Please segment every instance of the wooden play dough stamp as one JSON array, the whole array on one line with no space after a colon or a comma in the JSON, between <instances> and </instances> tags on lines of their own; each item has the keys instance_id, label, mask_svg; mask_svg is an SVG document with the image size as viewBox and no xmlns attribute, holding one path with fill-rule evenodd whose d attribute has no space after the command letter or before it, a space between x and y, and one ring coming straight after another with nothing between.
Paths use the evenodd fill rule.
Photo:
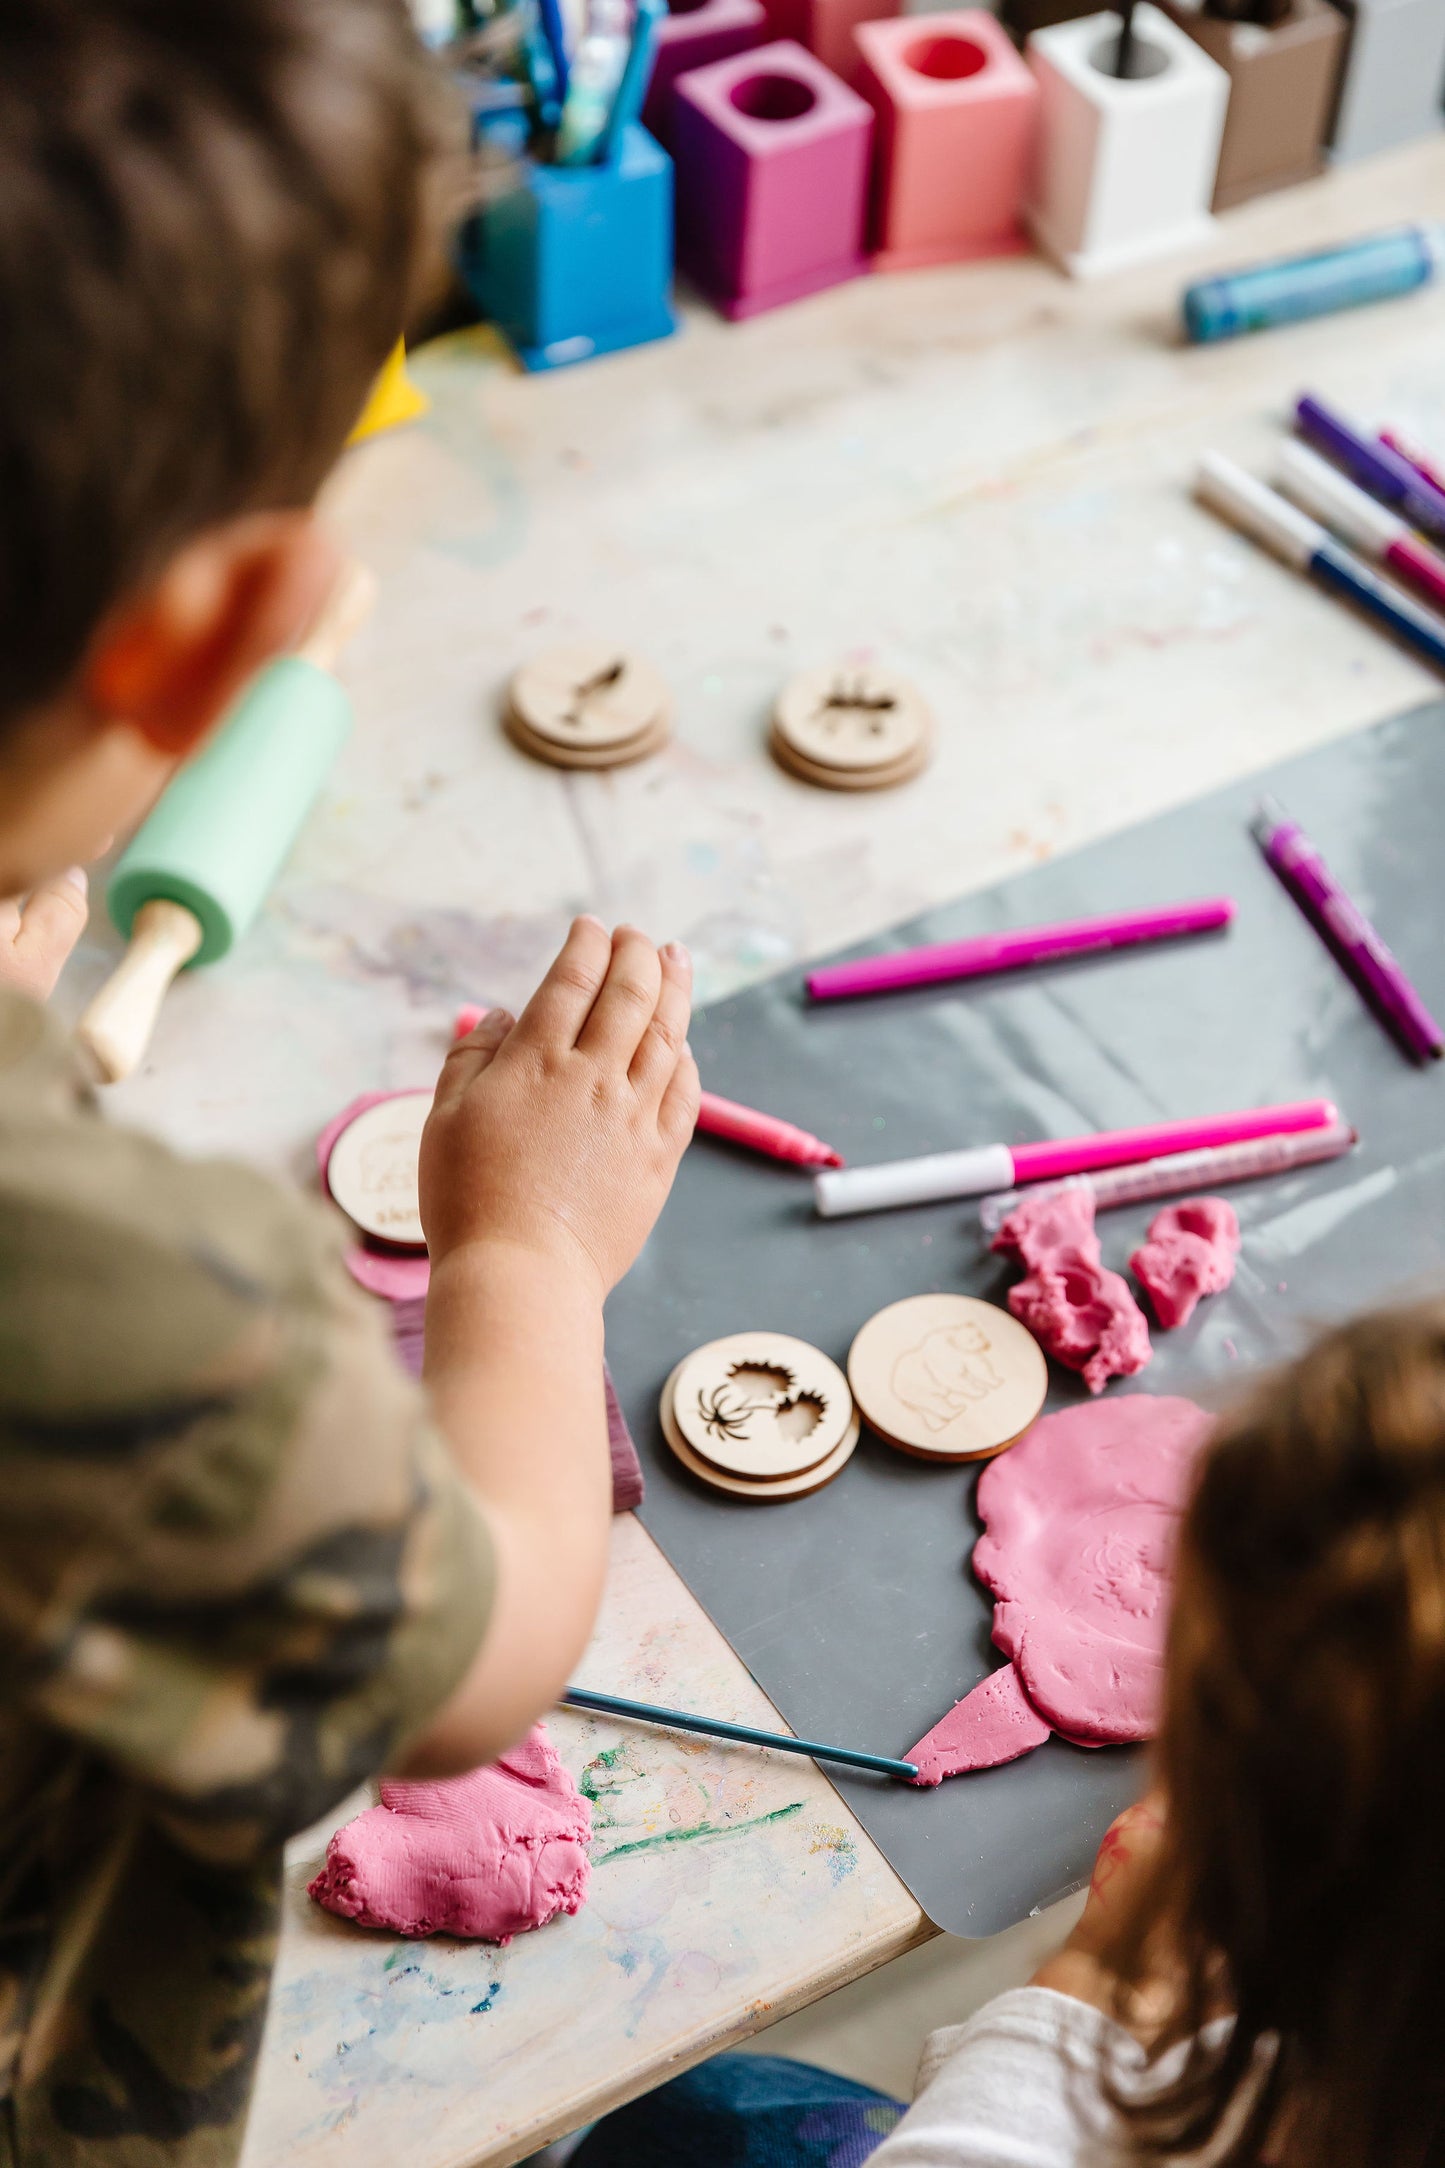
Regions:
<instances>
[{"instance_id":1,"label":"wooden play dough stamp","mask_svg":"<svg viewBox=\"0 0 1445 2168\"><path fill-rule=\"evenodd\" d=\"M325 1165L325 1180L333 1199L365 1234L394 1245L422 1248L425 1244L419 1210L418 1164L421 1135L434 1098L430 1089L395 1094L366 1107L337 1136Z\"/></svg>"},{"instance_id":2,"label":"wooden play dough stamp","mask_svg":"<svg viewBox=\"0 0 1445 2168\"><path fill-rule=\"evenodd\" d=\"M862 1418L889 1444L924 1458L961 1462L991 1455L1017 1440L1038 1417L1047 1390L1047 1365L1034 1337L1003 1309L975 1298L940 1293L904 1299L879 1312L860 1329L848 1356L848 1378Z\"/></svg>"},{"instance_id":3,"label":"wooden play dough stamp","mask_svg":"<svg viewBox=\"0 0 1445 2168\"><path fill-rule=\"evenodd\" d=\"M840 1446L853 1415L852 1397L845 1376L831 1360L805 1343L779 1333L735 1334L699 1349L679 1367L672 1402L677 1427L694 1452L723 1472L756 1480L776 1480L798 1475L815 1467Z\"/></svg>"},{"instance_id":4,"label":"wooden play dough stamp","mask_svg":"<svg viewBox=\"0 0 1445 2168\"><path fill-rule=\"evenodd\" d=\"M837 1365L807 1343L773 1332L734 1334L699 1349L677 1366L664 1388L659 1409L665 1438L677 1457L698 1477L737 1496L797 1497L822 1486L841 1470L857 1444L859 1424L848 1382Z\"/></svg>"},{"instance_id":5,"label":"wooden play dough stamp","mask_svg":"<svg viewBox=\"0 0 1445 2168\"><path fill-rule=\"evenodd\" d=\"M660 1400L661 1427L667 1444L684 1467L715 1490L757 1502L769 1502L804 1496L824 1487L840 1472L855 1451L860 1435L860 1420L854 1409L848 1431L837 1449L815 1467L792 1477L763 1481L726 1475L692 1450L678 1428L671 1401L677 1375L675 1371L667 1382Z\"/></svg>"},{"instance_id":6,"label":"wooden play dough stamp","mask_svg":"<svg viewBox=\"0 0 1445 2168\"><path fill-rule=\"evenodd\" d=\"M586 641L556 649L519 668L510 682L505 717L507 732L524 751L552 764L567 767L602 767L625 764L653 752L668 741L672 701L664 681L644 659L602 641Z\"/></svg>"},{"instance_id":7,"label":"wooden play dough stamp","mask_svg":"<svg viewBox=\"0 0 1445 2168\"><path fill-rule=\"evenodd\" d=\"M930 757L934 735L933 716L919 691L907 679L866 666L823 669L802 673L787 684L774 710L769 744L779 763L803 780L834 789L876 789L903 782L920 772Z\"/></svg>"}]
</instances>

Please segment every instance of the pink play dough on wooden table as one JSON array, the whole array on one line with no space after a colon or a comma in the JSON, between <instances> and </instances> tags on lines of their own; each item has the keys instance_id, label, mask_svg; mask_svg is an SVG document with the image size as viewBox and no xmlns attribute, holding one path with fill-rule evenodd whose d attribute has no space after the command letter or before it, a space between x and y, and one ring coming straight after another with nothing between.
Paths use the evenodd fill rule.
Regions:
<instances>
[{"instance_id":1,"label":"pink play dough on wooden table","mask_svg":"<svg viewBox=\"0 0 1445 2168\"><path fill-rule=\"evenodd\" d=\"M1111 1377L1135 1375L1150 1361L1152 1352L1147 1322L1125 1280L1103 1266L1094 1223L1094 1201L1086 1189L1065 1189L1022 1200L1001 1226L991 1247L1024 1266L1026 1276L1007 1293L1008 1308L1055 1360L1082 1374L1090 1393L1099 1394Z\"/></svg>"},{"instance_id":2,"label":"pink play dough on wooden table","mask_svg":"<svg viewBox=\"0 0 1445 2168\"><path fill-rule=\"evenodd\" d=\"M1236 1213L1228 1202L1215 1196L1185 1200L1160 1212L1150 1225L1147 1241L1131 1256L1130 1266L1149 1299L1158 1323L1166 1329L1186 1324L1201 1297L1224 1291L1232 1283L1240 1244L1240 1232Z\"/></svg>"},{"instance_id":3,"label":"pink play dough on wooden table","mask_svg":"<svg viewBox=\"0 0 1445 2168\"><path fill-rule=\"evenodd\" d=\"M974 1572L995 1597L992 1639L1011 1661L976 1686L905 1757L918 1765L920 1783L1014 1759L1056 1731L1078 1745L1137 1743L1154 1735L1162 1680L1169 1586L1178 1523L1211 1417L1187 1398L1138 1394L1046 1415L1011 1449L986 1465L978 1483L977 1504L985 1528L973 1552Z\"/></svg>"},{"instance_id":4,"label":"pink play dough on wooden table","mask_svg":"<svg viewBox=\"0 0 1445 2168\"><path fill-rule=\"evenodd\" d=\"M506 1945L514 1935L543 1926L560 1912L575 1914L586 1899L591 1812L541 1726L494 1764L444 1782L381 1782L380 1802L331 1836L323 1868L307 1891L321 1907L363 1925L415 1938L440 1933Z\"/></svg>"}]
</instances>

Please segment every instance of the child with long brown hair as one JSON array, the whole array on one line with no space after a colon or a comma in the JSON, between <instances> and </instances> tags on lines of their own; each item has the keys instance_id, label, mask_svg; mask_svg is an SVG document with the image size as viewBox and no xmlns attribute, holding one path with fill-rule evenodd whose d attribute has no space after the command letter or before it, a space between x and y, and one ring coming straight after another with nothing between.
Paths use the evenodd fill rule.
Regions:
<instances>
[{"instance_id":1,"label":"child with long brown hair","mask_svg":"<svg viewBox=\"0 0 1445 2168\"><path fill-rule=\"evenodd\" d=\"M916 2103L881 2144L865 2134L888 2127L877 2098L852 2101L848 2168L868 2157L871 2168L1118 2168L1189 2161L1217 2168L1438 2168L1445 2156L1445 1562L1445 1301L1339 1326L1220 1422L1181 1529L1154 1791L1107 1834L1079 1927L1030 1982L927 2043ZM669 2168L693 2158L794 2166L830 2157L807 2143L823 2111L811 2094L797 2136L781 2150L632 2148L628 2168ZM580 2151L577 2168L610 2168L603 2126ZM776 2064L775 2098L806 2093Z\"/></svg>"},{"instance_id":2,"label":"child with long brown hair","mask_svg":"<svg viewBox=\"0 0 1445 2168\"><path fill-rule=\"evenodd\" d=\"M1004 2161L1207 2161L1248 2168L1420 2168L1445 2160L1445 1880L1439 1853L1445 1818L1445 1304L1364 1317L1332 1331L1219 1425L1181 1531L1154 1798L1110 1833L1077 1934L1012 2003L1082 2001L1082 2022L1060 2009L1057 2045L1039 2050L1040 2077L1078 2134L1026 2152L1031 2087L1024 2081L1003 2142L983 2152L948 2145L948 2102L966 2098L973 2021L898 2134L876 2157L878 2168ZM1077 2043L1096 2035L1083 2087Z\"/></svg>"}]
</instances>

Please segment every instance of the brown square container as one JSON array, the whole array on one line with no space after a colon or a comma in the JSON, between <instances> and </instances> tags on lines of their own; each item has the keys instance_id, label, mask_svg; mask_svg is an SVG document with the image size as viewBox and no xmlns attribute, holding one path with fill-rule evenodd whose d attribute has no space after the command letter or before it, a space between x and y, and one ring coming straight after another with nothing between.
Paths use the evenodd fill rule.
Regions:
<instances>
[{"instance_id":1,"label":"brown square container","mask_svg":"<svg viewBox=\"0 0 1445 2168\"><path fill-rule=\"evenodd\" d=\"M1321 171L1348 34L1347 20L1329 0L1293 0L1289 14L1276 27L1225 21L1204 14L1197 0L1158 0L1164 11L1230 75L1231 92L1212 207L1217 211L1259 194L1309 179Z\"/></svg>"}]
</instances>

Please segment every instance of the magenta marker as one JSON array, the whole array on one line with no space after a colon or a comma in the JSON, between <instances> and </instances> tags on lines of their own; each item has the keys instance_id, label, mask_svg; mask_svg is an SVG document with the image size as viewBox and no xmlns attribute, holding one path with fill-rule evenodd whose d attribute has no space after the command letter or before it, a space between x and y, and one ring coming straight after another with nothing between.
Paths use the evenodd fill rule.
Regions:
<instances>
[{"instance_id":1,"label":"magenta marker","mask_svg":"<svg viewBox=\"0 0 1445 2168\"><path fill-rule=\"evenodd\" d=\"M1274 800L1265 798L1250 827L1274 871L1385 1023L1411 1054L1420 1059L1437 1058L1445 1051L1445 1036L1385 942L1336 880L1309 839Z\"/></svg>"},{"instance_id":2,"label":"magenta marker","mask_svg":"<svg viewBox=\"0 0 1445 2168\"><path fill-rule=\"evenodd\" d=\"M1331 1101L1317 1099L1031 1143L983 1145L904 1161L826 1171L814 1177L815 1208L821 1217L829 1218L990 1192L1209 1147L1324 1128L1339 1122L1338 1109Z\"/></svg>"},{"instance_id":3,"label":"magenta marker","mask_svg":"<svg viewBox=\"0 0 1445 2168\"><path fill-rule=\"evenodd\" d=\"M1230 898L1216 898L1001 933L822 967L808 976L809 996L819 1001L893 990L943 980L976 976L1043 963L1082 954L1216 930L1230 923L1236 907Z\"/></svg>"}]
</instances>

